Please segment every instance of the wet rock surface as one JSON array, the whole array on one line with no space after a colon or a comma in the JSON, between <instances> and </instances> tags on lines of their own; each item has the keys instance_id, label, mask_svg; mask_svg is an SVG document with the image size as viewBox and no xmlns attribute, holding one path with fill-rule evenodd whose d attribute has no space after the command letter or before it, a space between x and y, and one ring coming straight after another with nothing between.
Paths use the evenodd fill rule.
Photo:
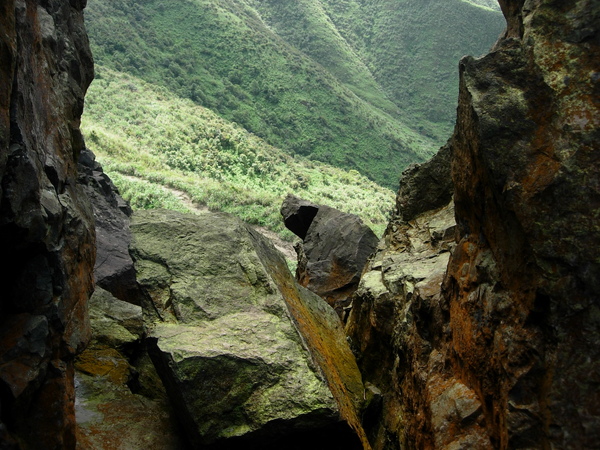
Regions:
<instances>
[{"instance_id":1,"label":"wet rock surface","mask_svg":"<svg viewBox=\"0 0 600 450\"><path fill-rule=\"evenodd\" d=\"M3 291L0 301L0 439L4 448L75 448L73 358L87 343L90 333L86 304L93 287L92 269L95 257L93 216L86 196L77 184L77 156L84 146L79 126L84 94L93 77L93 64L83 23L83 2L8 0L0 5L0 163L0 245L2 249L3 270L0 275Z\"/></svg>"},{"instance_id":2,"label":"wet rock surface","mask_svg":"<svg viewBox=\"0 0 600 450\"><path fill-rule=\"evenodd\" d=\"M342 318L344 309L350 303L350 297L355 291L368 258L375 250L378 240L374 233L364 224L358 216L348 214L327 206L315 204L288 194L282 205L281 213L288 228L304 240L296 246L298 261L296 277L300 284L325 299Z\"/></svg>"},{"instance_id":3,"label":"wet rock surface","mask_svg":"<svg viewBox=\"0 0 600 450\"><path fill-rule=\"evenodd\" d=\"M120 300L98 286L89 301L90 320L92 329L92 338L86 350L75 359L75 410L77 425L77 449L142 449L156 448L173 450L189 448L177 423L164 388L147 353L144 343L145 333L143 327L142 308Z\"/></svg>"},{"instance_id":4,"label":"wet rock surface","mask_svg":"<svg viewBox=\"0 0 600 450\"><path fill-rule=\"evenodd\" d=\"M290 274L284 259L265 238L236 219L224 214L185 215L168 211L135 212L132 224L133 239L132 249L139 281L146 295L143 304L151 355L189 438L194 445L213 448L274 448L278 446L315 445L322 439L331 442L345 443L350 448L360 448L359 435L362 431L357 416L357 407L363 394L362 381L335 312L317 296L297 285Z\"/></svg>"}]
</instances>

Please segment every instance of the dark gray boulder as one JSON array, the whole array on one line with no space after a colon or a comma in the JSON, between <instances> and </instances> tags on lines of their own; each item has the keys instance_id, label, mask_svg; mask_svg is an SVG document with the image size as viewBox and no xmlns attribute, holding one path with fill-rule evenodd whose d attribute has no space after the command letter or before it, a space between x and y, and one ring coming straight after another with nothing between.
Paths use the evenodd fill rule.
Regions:
<instances>
[{"instance_id":1,"label":"dark gray boulder","mask_svg":"<svg viewBox=\"0 0 600 450\"><path fill-rule=\"evenodd\" d=\"M280 212L283 217L285 226L296 235L304 240L311 224L316 215L319 210L319 206L306 200L301 199L292 195L288 195L282 205Z\"/></svg>"},{"instance_id":2,"label":"dark gray boulder","mask_svg":"<svg viewBox=\"0 0 600 450\"><path fill-rule=\"evenodd\" d=\"M445 207L450 201L453 194L453 186L451 174L451 158L452 150L450 141L445 145L429 160L421 164L414 164L405 169L402 175L397 196L397 215L405 221L410 221L422 213Z\"/></svg>"},{"instance_id":3,"label":"dark gray boulder","mask_svg":"<svg viewBox=\"0 0 600 450\"><path fill-rule=\"evenodd\" d=\"M314 204L289 194L282 204L281 213L288 228L304 240L297 246L298 262L296 276L300 284L323 298L342 316L344 306L349 304L351 296L357 288L364 267L369 257L377 247L378 239L371 229L365 225L359 217L327 206Z\"/></svg>"},{"instance_id":4,"label":"dark gray boulder","mask_svg":"<svg viewBox=\"0 0 600 450\"><path fill-rule=\"evenodd\" d=\"M87 148L82 151L79 161L79 183L84 189L91 201L95 220L97 256L94 271L96 284L109 292L118 299L135 304L139 304L141 294L136 282L133 262L129 254L129 246L131 239L129 227L130 216L132 211L129 205L119 194L118 190L95 159L95 155Z\"/></svg>"}]
</instances>

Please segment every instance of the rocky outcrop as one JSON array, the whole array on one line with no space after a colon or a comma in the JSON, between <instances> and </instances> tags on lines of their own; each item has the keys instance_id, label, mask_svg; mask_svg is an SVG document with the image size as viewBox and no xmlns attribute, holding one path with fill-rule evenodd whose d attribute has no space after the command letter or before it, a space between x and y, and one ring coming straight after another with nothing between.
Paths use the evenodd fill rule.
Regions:
<instances>
[{"instance_id":1,"label":"rocky outcrop","mask_svg":"<svg viewBox=\"0 0 600 450\"><path fill-rule=\"evenodd\" d=\"M468 389L456 390L452 377L442 378L438 371L443 365L443 356L435 346L448 332L448 311L441 293L441 286L454 243L455 222L453 204L449 203L417 215L410 222L397 215L390 223L379 248L368 263L354 298L346 329L366 384L371 387L372 397L363 422L374 449L385 450L405 448L444 448L450 441L456 423L466 420L474 422L481 410L477 408L468 412L456 408L456 404L475 396ZM439 186L413 184L416 173L431 168L430 164L407 169L401 182L401 192L408 193L407 183L417 187L422 193L429 186L435 191ZM436 427L423 428L431 410L435 418ZM437 402L435 408L430 407L432 401ZM470 448L481 448L476 444Z\"/></svg>"},{"instance_id":2,"label":"rocky outcrop","mask_svg":"<svg viewBox=\"0 0 600 450\"><path fill-rule=\"evenodd\" d=\"M600 127L598 57L600 50L600 6L597 2L577 1L561 2L541 1L532 3L502 2L504 11L510 10L508 38L500 41L492 53L481 60L465 59L460 63L461 83L453 163L459 241L449 267L444 289L451 309L452 365L482 401L486 432L495 447L587 448L600 441L600 417L597 410L600 394L596 388L600 369L600 296L600 265L596 256L600 243L600 231L597 225L600 212Z\"/></svg>"},{"instance_id":3,"label":"rocky outcrop","mask_svg":"<svg viewBox=\"0 0 600 450\"><path fill-rule=\"evenodd\" d=\"M351 296L356 289L366 262L377 246L378 240L374 233L364 224L358 216L348 214L324 205L317 205L289 194L282 204L281 211L286 227L303 239L303 243L297 245L298 262L296 277L300 284L323 298L342 316L344 308L349 304Z\"/></svg>"},{"instance_id":4,"label":"rocky outcrop","mask_svg":"<svg viewBox=\"0 0 600 450\"><path fill-rule=\"evenodd\" d=\"M134 236L132 249L139 282L146 295L143 306L152 357L181 421L193 445L203 448L308 448L329 443L347 448L360 448L360 438L366 443L358 418L358 407L363 397L363 387L356 363L347 345L341 324L334 311L321 299L295 282L282 255L262 236L231 216L207 213L195 216L166 211L140 212L134 214L131 228Z\"/></svg>"},{"instance_id":5,"label":"rocky outcrop","mask_svg":"<svg viewBox=\"0 0 600 450\"><path fill-rule=\"evenodd\" d=\"M136 282L134 265L129 252L129 245L131 241L131 234L129 228L130 217L132 210L126 201L119 195L118 191L110 179L104 172L101 166L95 159L95 155L88 149L83 149L79 159L79 182L90 199L95 218L96 246L97 255L94 270L95 281L97 285L108 291L118 299L132 303L139 303L141 295Z\"/></svg>"},{"instance_id":6,"label":"rocky outcrop","mask_svg":"<svg viewBox=\"0 0 600 450\"><path fill-rule=\"evenodd\" d=\"M412 259L415 251L409 232L396 223L385 234L394 263L386 266L384 253L379 278L372 268L357 296L348 327L366 381L376 384L382 391L382 408L371 420L371 437L375 448L591 448L600 441L600 424L598 383L600 342L599 264L600 232L597 225L600 212L599 79L597 67L600 39L600 7L597 2L567 1L500 1L508 23L507 30L490 54L480 59L464 58L460 64L460 98L451 159L456 221L456 245L450 256L440 295L427 288L418 290L411 277L420 279L423 264ZM380 369L370 354L376 351L386 356L379 364L391 370ZM387 309L393 321L378 320ZM390 284L395 272L403 275Z\"/></svg>"},{"instance_id":7,"label":"rocky outcrop","mask_svg":"<svg viewBox=\"0 0 600 450\"><path fill-rule=\"evenodd\" d=\"M0 276L3 292L0 301L0 437L3 448L75 448L73 358L85 345L89 337L86 304L93 287L92 271L95 257L93 218L88 200L77 184L77 156L84 146L79 126L84 94L93 76L93 64L83 24L83 2L8 0L0 4L0 197L0 245L2 249L3 268Z\"/></svg>"}]
</instances>

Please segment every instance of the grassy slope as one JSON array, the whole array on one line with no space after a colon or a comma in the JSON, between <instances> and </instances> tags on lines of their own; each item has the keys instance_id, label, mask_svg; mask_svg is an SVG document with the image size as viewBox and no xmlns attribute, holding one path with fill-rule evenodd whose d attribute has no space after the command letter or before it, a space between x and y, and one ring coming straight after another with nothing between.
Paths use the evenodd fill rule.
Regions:
<instances>
[{"instance_id":1,"label":"grassy slope","mask_svg":"<svg viewBox=\"0 0 600 450\"><path fill-rule=\"evenodd\" d=\"M345 172L290 153L324 160L343 167L359 169L381 184L394 188L402 166L421 158L434 146L396 119L405 115L426 133L436 138L436 124L426 122L405 98L401 109L389 99L404 95L421 96L424 91L394 93L406 76L407 67L423 70L430 41L422 38L420 47L411 48L416 64L406 62L407 41L419 41L411 34L419 20L428 23L424 17L403 18L414 2L402 0L386 10L391 1L351 0L209 0L143 1L90 0L86 15L99 75L88 94L83 126L90 144L133 207L187 208L178 197L162 186L174 188L212 209L232 212L248 222L259 224L285 234L277 210L287 191L359 215L380 233L393 203L393 193L376 185L355 171ZM456 0L458 12L475 23L490 10L468 4L467 0ZM269 143L198 105L203 104L265 138ZM448 90L442 61L445 50L437 48L441 88ZM434 16L448 11L432 0L425 10ZM377 67L378 61L391 64L404 58L405 67ZM412 81L426 83L426 75ZM278 142L284 151L269 145Z\"/></svg>"},{"instance_id":2,"label":"grassy slope","mask_svg":"<svg viewBox=\"0 0 600 450\"><path fill-rule=\"evenodd\" d=\"M458 93L458 62L462 56L468 54L477 56L486 53L506 26L496 0L322 0L329 15L346 40L354 47L386 94L401 110L400 116L403 121L439 143L444 142L451 133L454 125L456 101ZM495 5L495 9L488 8Z\"/></svg>"},{"instance_id":3,"label":"grassy slope","mask_svg":"<svg viewBox=\"0 0 600 450\"><path fill-rule=\"evenodd\" d=\"M349 169L356 169L382 185L395 189L399 173L409 163L421 160L436 149L436 144L407 127L388 113L394 107L377 88L367 71L355 77L354 84L362 88L365 94L363 99L323 67L289 44L267 27L255 10L244 1L216 0L134 1L90 0L86 12L86 20L96 61L104 66L131 73L153 83L161 84L180 95L212 109L286 151Z\"/></svg>"},{"instance_id":4,"label":"grassy slope","mask_svg":"<svg viewBox=\"0 0 600 450\"><path fill-rule=\"evenodd\" d=\"M336 77L340 82L349 88L359 97L385 111L393 115L398 115L399 107L389 100L356 50L344 37L326 10L326 4L321 0L248 0L274 32L290 45L306 54ZM359 21L361 16L357 15L352 20Z\"/></svg>"},{"instance_id":5,"label":"grassy slope","mask_svg":"<svg viewBox=\"0 0 600 450\"><path fill-rule=\"evenodd\" d=\"M185 205L162 185L184 192L196 203L206 205L211 209L230 212L250 223L265 226L286 236L279 211L284 195L290 193L358 215L379 234L383 231L394 201L393 192L377 185L355 171L348 172L300 157L295 158L268 144L240 127L221 118L211 111L133 76L97 66L97 76L86 97L86 108L82 124L88 146L92 148L125 197L137 208L163 207L185 210Z\"/></svg>"}]
</instances>

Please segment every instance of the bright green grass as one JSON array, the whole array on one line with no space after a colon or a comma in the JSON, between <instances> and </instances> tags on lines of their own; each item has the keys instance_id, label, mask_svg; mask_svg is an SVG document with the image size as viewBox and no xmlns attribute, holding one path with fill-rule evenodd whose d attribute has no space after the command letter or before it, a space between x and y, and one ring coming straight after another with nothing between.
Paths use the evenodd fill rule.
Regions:
<instances>
[{"instance_id":1,"label":"bright green grass","mask_svg":"<svg viewBox=\"0 0 600 450\"><path fill-rule=\"evenodd\" d=\"M283 198L289 193L351 213L357 214L380 235L386 226L394 201L393 192L376 184L354 170L346 171L300 157L292 157L236 125L221 118L211 111L174 95L164 88L155 86L130 75L97 66L97 76L87 94L82 126L86 141L124 196L137 208L163 207L185 211L188 207L171 190L182 191L197 204L206 206L210 209L229 212L252 224L264 226L290 238L291 234L284 228L279 212Z\"/></svg>"}]
</instances>

